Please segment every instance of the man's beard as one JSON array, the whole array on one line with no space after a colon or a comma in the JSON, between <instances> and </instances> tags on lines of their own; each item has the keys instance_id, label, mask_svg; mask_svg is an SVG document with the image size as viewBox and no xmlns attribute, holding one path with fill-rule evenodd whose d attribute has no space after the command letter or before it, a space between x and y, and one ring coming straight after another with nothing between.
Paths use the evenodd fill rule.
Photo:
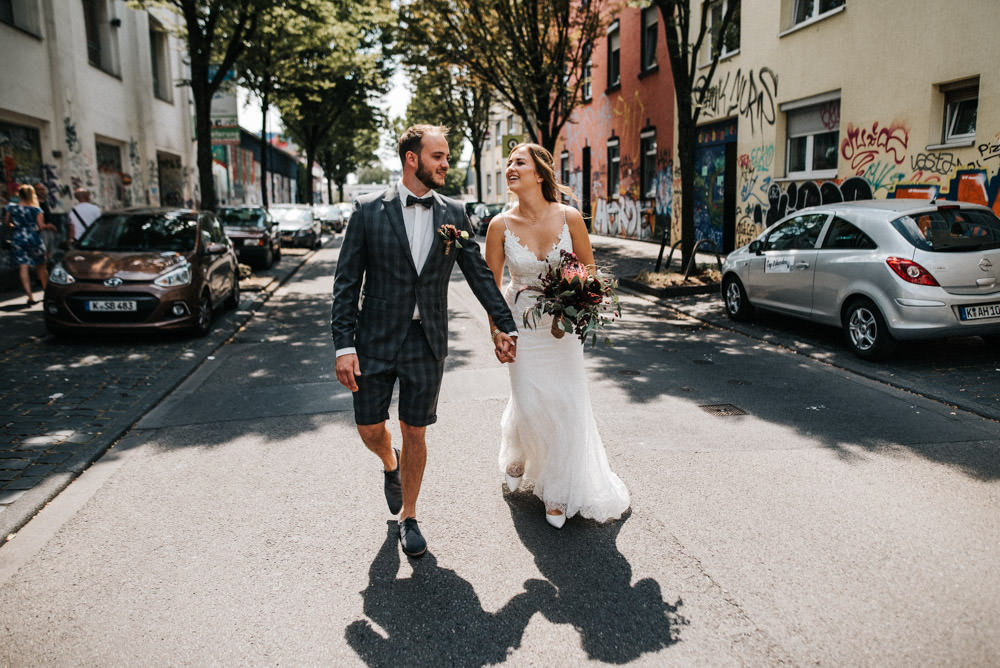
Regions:
<instances>
[{"instance_id":1,"label":"man's beard","mask_svg":"<svg viewBox=\"0 0 1000 668\"><path fill-rule=\"evenodd\" d=\"M434 177L434 173L426 168L418 155L418 164L415 177L429 189L435 189L445 184L435 182Z\"/></svg>"}]
</instances>

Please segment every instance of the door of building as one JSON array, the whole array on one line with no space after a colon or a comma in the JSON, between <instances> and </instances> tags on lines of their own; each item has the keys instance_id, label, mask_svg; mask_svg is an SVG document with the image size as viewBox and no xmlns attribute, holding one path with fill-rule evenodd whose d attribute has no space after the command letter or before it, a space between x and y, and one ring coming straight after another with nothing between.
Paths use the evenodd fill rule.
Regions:
<instances>
[{"instance_id":1,"label":"door of building","mask_svg":"<svg viewBox=\"0 0 1000 668\"><path fill-rule=\"evenodd\" d=\"M736 151L737 129L736 119L699 127L695 153L695 241L710 239L722 253L733 249L735 236L736 200Z\"/></svg>"}]
</instances>

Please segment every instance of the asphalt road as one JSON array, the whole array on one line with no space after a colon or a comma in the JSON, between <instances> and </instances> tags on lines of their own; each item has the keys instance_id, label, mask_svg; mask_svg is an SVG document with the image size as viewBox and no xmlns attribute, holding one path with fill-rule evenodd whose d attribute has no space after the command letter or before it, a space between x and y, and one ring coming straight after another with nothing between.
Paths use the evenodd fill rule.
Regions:
<instances>
[{"instance_id":1,"label":"asphalt road","mask_svg":"<svg viewBox=\"0 0 1000 668\"><path fill-rule=\"evenodd\" d=\"M222 346L0 550L0 663L14 665L142 665L283 664L579 665L586 662L649 665L996 665L1000 660L1000 579L996 558L1000 540L998 422L764 338L709 324L711 300L694 300L688 316L676 307L629 295L614 347L589 350L588 368L597 419L613 467L633 493L627 517L604 526L573 518L561 532L549 528L531 491L505 494L496 462L498 422L507 394L506 371L492 358L484 315L457 274L452 295L451 351L419 509L430 552L412 562L401 554L381 495L379 463L362 448L353 427L349 395L335 382L328 330L329 293L337 249L318 252Z\"/></svg>"}]
</instances>

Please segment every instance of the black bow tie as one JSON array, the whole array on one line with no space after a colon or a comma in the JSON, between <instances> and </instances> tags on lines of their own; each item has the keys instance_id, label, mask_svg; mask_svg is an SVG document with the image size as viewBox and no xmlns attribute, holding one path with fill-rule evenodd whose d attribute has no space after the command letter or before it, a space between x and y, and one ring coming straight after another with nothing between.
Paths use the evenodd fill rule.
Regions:
<instances>
[{"instance_id":1,"label":"black bow tie","mask_svg":"<svg viewBox=\"0 0 1000 668\"><path fill-rule=\"evenodd\" d=\"M408 195L406 202L406 206L409 207L415 205L419 205L429 209L433 203L433 196L428 196L424 198L419 198L412 195Z\"/></svg>"}]
</instances>

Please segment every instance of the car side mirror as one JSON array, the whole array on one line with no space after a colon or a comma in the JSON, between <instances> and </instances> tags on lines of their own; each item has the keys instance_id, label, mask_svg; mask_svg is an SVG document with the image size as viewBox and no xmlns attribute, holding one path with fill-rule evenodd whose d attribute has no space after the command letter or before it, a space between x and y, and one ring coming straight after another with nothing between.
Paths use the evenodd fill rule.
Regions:
<instances>
[{"instance_id":1,"label":"car side mirror","mask_svg":"<svg viewBox=\"0 0 1000 668\"><path fill-rule=\"evenodd\" d=\"M761 255L763 250L763 242L759 240L755 240L749 244L748 249L750 253L757 255Z\"/></svg>"},{"instance_id":2,"label":"car side mirror","mask_svg":"<svg viewBox=\"0 0 1000 668\"><path fill-rule=\"evenodd\" d=\"M209 244L206 248L207 254L212 255L218 255L224 253L227 249L227 244L219 242L214 242Z\"/></svg>"}]
</instances>

